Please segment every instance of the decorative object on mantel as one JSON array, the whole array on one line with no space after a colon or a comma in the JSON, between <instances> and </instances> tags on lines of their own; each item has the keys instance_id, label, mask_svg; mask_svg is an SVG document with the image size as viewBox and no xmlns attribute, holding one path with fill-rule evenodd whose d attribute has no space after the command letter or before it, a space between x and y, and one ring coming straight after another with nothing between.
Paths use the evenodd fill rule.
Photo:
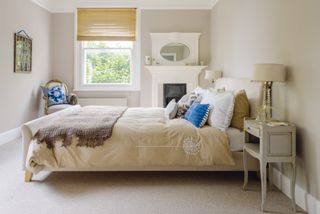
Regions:
<instances>
[{"instance_id":1,"label":"decorative object on mantel","mask_svg":"<svg viewBox=\"0 0 320 214\"><path fill-rule=\"evenodd\" d=\"M32 38L23 30L21 30L14 34L14 72L19 73L30 73L32 70Z\"/></svg>"},{"instance_id":2,"label":"decorative object on mantel","mask_svg":"<svg viewBox=\"0 0 320 214\"><path fill-rule=\"evenodd\" d=\"M262 82L264 82L263 95L263 103L262 108L258 115L257 120L259 120L263 122L270 121L272 117L272 88L273 82L285 82L286 79L285 66L281 64L274 64L266 63L264 64L255 64L254 67L254 74L253 81Z\"/></svg>"},{"instance_id":3,"label":"decorative object on mantel","mask_svg":"<svg viewBox=\"0 0 320 214\"><path fill-rule=\"evenodd\" d=\"M152 60L151 56L145 56L145 65L151 65L152 64Z\"/></svg>"},{"instance_id":4,"label":"decorative object on mantel","mask_svg":"<svg viewBox=\"0 0 320 214\"><path fill-rule=\"evenodd\" d=\"M152 45L152 49L153 65L161 65L180 66L184 65L189 66L195 66L199 65L199 40L201 33L151 33Z\"/></svg>"},{"instance_id":5,"label":"decorative object on mantel","mask_svg":"<svg viewBox=\"0 0 320 214\"><path fill-rule=\"evenodd\" d=\"M210 70L205 70L205 74L204 79L211 82L212 83L214 83L215 80L221 78L222 76L222 71L217 71L219 70L214 71Z\"/></svg>"}]
</instances>

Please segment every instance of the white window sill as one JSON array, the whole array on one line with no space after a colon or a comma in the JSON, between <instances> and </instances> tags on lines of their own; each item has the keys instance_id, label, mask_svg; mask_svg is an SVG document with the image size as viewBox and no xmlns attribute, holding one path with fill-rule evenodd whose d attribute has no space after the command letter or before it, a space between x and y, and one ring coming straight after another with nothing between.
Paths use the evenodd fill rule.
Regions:
<instances>
[{"instance_id":1,"label":"white window sill","mask_svg":"<svg viewBox=\"0 0 320 214\"><path fill-rule=\"evenodd\" d=\"M93 88L89 87L91 88L74 88L73 91L76 92L106 92L123 91L140 91L140 89L139 88L125 87L116 87L104 88L106 87L100 88Z\"/></svg>"}]
</instances>

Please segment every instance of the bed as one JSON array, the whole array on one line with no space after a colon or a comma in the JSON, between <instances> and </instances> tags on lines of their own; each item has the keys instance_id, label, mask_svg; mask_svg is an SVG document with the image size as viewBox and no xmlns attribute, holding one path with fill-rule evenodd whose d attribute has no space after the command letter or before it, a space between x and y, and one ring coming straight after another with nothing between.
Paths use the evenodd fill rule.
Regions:
<instances>
[{"instance_id":1,"label":"bed","mask_svg":"<svg viewBox=\"0 0 320 214\"><path fill-rule=\"evenodd\" d=\"M53 149L48 149L45 144L38 144L33 138L36 131L49 121L68 113L69 109L46 116L40 118L27 123L22 126L23 155L23 168L25 172L25 182L31 181L33 175L41 171L243 171L242 156L242 146L243 132L233 128L229 128L225 133L209 126L198 129L183 119L173 120L167 120L164 116L164 108L128 108L117 122L114 127L112 137L105 142L102 146L95 148L79 147L75 146L77 142L72 142L71 147L66 147L58 146ZM261 102L262 96L262 85L259 83L254 83L246 79L222 78L215 82L215 87L220 88L224 87L228 90L238 91L242 89L246 90L250 102L251 116L254 117ZM258 162L252 158L248 160L248 169L252 171L257 171L259 167ZM78 105L72 108L80 108Z\"/></svg>"}]
</instances>

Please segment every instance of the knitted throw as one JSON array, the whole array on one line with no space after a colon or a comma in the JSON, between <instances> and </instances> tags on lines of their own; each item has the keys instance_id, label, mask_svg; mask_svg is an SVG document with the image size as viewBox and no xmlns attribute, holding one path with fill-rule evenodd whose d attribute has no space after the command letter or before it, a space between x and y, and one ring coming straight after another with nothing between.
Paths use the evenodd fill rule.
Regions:
<instances>
[{"instance_id":1,"label":"knitted throw","mask_svg":"<svg viewBox=\"0 0 320 214\"><path fill-rule=\"evenodd\" d=\"M72 111L50 122L44 127L37 131L33 138L37 140L38 143L46 143L47 147L50 149L54 148L55 143L60 139L65 147L66 147L71 145L73 136L74 138L75 136L78 140L77 146L84 146L93 148L98 146L102 146L107 139L111 137L112 133L113 127L116 122L122 115L126 111L127 107L94 106L86 106Z\"/></svg>"}]
</instances>

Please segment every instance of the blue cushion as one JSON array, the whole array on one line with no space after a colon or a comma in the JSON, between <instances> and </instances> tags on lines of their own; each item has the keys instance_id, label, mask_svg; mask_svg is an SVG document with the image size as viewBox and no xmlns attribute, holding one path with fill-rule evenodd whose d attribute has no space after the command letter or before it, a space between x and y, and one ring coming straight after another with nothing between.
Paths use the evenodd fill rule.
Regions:
<instances>
[{"instance_id":1,"label":"blue cushion","mask_svg":"<svg viewBox=\"0 0 320 214\"><path fill-rule=\"evenodd\" d=\"M188 110L187 108L187 111L184 116L184 118L188 120L189 117L191 113L197 105L196 104L192 104Z\"/></svg>"},{"instance_id":2,"label":"blue cushion","mask_svg":"<svg viewBox=\"0 0 320 214\"><path fill-rule=\"evenodd\" d=\"M191 122L195 127L200 128L205 124L208 118L209 112L210 108L209 110L210 105L208 104L204 104L194 103L189 109L186 114L185 117L185 119Z\"/></svg>"},{"instance_id":3,"label":"blue cushion","mask_svg":"<svg viewBox=\"0 0 320 214\"><path fill-rule=\"evenodd\" d=\"M48 105L50 106L59 104L63 104L67 103L66 93L65 92L65 88L61 85L59 86L55 86L48 88L48 92L47 90L48 96L48 101L49 101Z\"/></svg>"}]
</instances>

